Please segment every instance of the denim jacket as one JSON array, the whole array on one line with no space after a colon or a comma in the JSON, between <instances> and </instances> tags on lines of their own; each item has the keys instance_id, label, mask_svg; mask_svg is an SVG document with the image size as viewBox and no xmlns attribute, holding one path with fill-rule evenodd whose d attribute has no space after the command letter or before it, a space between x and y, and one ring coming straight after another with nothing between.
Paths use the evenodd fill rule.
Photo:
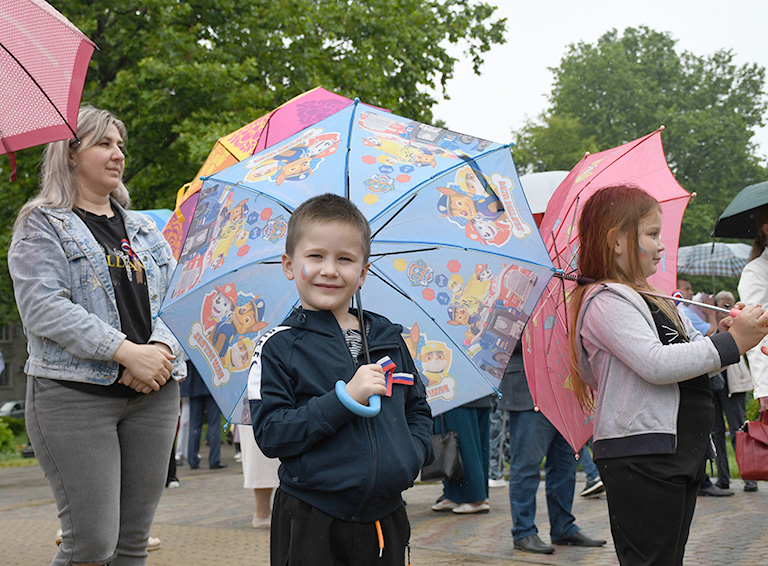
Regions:
<instances>
[{"instance_id":1,"label":"denim jacket","mask_svg":"<svg viewBox=\"0 0 768 566\"><path fill-rule=\"evenodd\" d=\"M8 255L9 270L14 284L14 293L28 343L28 356L24 373L40 377L108 385L117 379L119 364L111 359L126 336L122 333L113 285L103 251L83 221L75 212L40 207L32 211L24 223L14 232ZM131 246L145 266L151 310L153 320L150 341L168 345L175 355L173 378L180 379L187 375L181 346L164 323L156 318L176 264L170 247L153 222L143 215L124 209L112 200L113 208L122 216Z\"/></svg>"}]
</instances>

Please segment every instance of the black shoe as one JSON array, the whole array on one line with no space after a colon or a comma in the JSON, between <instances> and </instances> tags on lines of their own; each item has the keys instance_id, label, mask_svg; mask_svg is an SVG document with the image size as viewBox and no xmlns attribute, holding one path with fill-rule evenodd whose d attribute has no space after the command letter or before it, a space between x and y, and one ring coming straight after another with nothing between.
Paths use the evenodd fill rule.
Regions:
<instances>
[{"instance_id":1,"label":"black shoe","mask_svg":"<svg viewBox=\"0 0 768 566\"><path fill-rule=\"evenodd\" d=\"M212 470L219 469L223 469L228 467L229 466L225 463L220 462L210 466L211 471Z\"/></svg>"},{"instance_id":2,"label":"black shoe","mask_svg":"<svg viewBox=\"0 0 768 566\"><path fill-rule=\"evenodd\" d=\"M752 480L744 480L744 491L747 492L754 492L758 491L758 486L756 481Z\"/></svg>"},{"instance_id":3,"label":"black shoe","mask_svg":"<svg viewBox=\"0 0 768 566\"><path fill-rule=\"evenodd\" d=\"M605 491L604 485L601 479L598 477L597 479L590 481L588 480L584 488L579 495L582 497L588 497L597 495Z\"/></svg>"},{"instance_id":4,"label":"black shoe","mask_svg":"<svg viewBox=\"0 0 768 566\"><path fill-rule=\"evenodd\" d=\"M722 490L729 490L730 486L729 483L726 482L718 479L715 483L714 485L718 488Z\"/></svg>"},{"instance_id":5,"label":"black shoe","mask_svg":"<svg viewBox=\"0 0 768 566\"><path fill-rule=\"evenodd\" d=\"M565 545L587 547L599 547L606 544L606 540L598 539L592 539L583 534L580 530L565 539L551 541L556 545Z\"/></svg>"},{"instance_id":6,"label":"black shoe","mask_svg":"<svg viewBox=\"0 0 768 566\"><path fill-rule=\"evenodd\" d=\"M734 495L734 492L722 489L713 484L706 487L700 487L698 491L698 496L708 496L719 497L730 496Z\"/></svg>"},{"instance_id":7,"label":"black shoe","mask_svg":"<svg viewBox=\"0 0 768 566\"><path fill-rule=\"evenodd\" d=\"M555 551L554 547L546 544L539 538L537 534L533 534L514 541L514 549L532 553L545 554L551 554Z\"/></svg>"},{"instance_id":8,"label":"black shoe","mask_svg":"<svg viewBox=\"0 0 768 566\"><path fill-rule=\"evenodd\" d=\"M199 468L199 463L198 465L194 465L190 464L190 468L191 470L195 470Z\"/></svg>"}]
</instances>

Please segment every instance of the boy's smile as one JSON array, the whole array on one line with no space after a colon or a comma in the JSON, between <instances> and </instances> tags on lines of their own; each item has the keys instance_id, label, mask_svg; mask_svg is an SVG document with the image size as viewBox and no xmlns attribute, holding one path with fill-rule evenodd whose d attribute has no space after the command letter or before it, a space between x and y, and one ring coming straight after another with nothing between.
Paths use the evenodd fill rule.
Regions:
<instances>
[{"instance_id":1,"label":"boy's smile","mask_svg":"<svg viewBox=\"0 0 768 566\"><path fill-rule=\"evenodd\" d=\"M289 280L294 280L301 300L302 307L308 310L331 310L343 328L348 326L345 323L349 316L348 310L352 296L364 282L369 264L364 264L364 252L360 233L350 224L339 222L324 222L310 224L304 229L292 255L283 254L282 259L284 273Z\"/></svg>"}]
</instances>

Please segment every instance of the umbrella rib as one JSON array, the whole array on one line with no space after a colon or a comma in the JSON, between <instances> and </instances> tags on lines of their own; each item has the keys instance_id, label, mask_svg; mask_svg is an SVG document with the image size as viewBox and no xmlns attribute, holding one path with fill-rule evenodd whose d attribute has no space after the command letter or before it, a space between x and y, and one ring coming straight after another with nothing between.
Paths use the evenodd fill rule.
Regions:
<instances>
[{"instance_id":1,"label":"umbrella rib","mask_svg":"<svg viewBox=\"0 0 768 566\"><path fill-rule=\"evenodd\" d=\"M403 199L408 198L409 195L417 193L434 180L438 179L451 173L457 169L469 165L465 160L447 168L440 172L435 174L421 182L417 185L413 187L409 193L402 196L386 207L378 214L373 217L369 220L371 224L398 205ZM495 153L501 150L509 148L510 144L506 144L487 151L472 158L471 161L477 162L479 160ZM408 201L403 207L407 206L412 201Z\"/></svg>"},{"instance_id":2,"label":"umbrella rib","mask_svg":"<svg viewBox=\"0 0 768 566\"><path fill-rule=\"evenodd\" d=\"M8 54L28 76L30 79L45 97L60 117L64 123L71 132L75 139L79 140L78 136L56 105L49 96L32 75L26 68L16 57L11 51L0 42L0 45Z\"/></svg>"},{"instance_id":3,"label":"umbrella rib","mask_svg":"<svg viewBox=\"0 0 768 566\"><path fill-rule=\"evenodd\" d=\"M360 100L356 97L354 100L354 104L352 109L348 131L346 152L345 159L345 169L344 173L345 181L345 197L350 200L350 189L349 166L351 148L352 132L357 114L357 110Z\"/></svg>"},{"instance_id":4,"label":"umbrella rib","mask_svg":"<svg viewBox=\"0 0 768 566\"><path fill-rule=\"evenodd\" d=\"M417 194L413 193L410 197L408 201L398 210L380 227L376 231L371 237L372 242L376 236L380 232L399 215L403 212L406 207L416 198Z\"/></svg>"}]
</instances>

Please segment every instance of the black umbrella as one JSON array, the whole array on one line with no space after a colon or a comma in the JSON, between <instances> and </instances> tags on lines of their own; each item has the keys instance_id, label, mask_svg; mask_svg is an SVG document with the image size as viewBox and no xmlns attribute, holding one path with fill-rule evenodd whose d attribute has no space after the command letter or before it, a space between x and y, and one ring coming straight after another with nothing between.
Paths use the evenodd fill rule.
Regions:
<instances>
[{"instance_id":1,"label":"black umbrella","mask_svg":"<svg viewBox=\"0 0 768 566\"><path fill-rule=\"evenodd\" d=\"M731 202L718 219L713 232L713 237L753 239L756 235L757 229L755 219L756 212L761 207L768 204L768 180L744 188Z\"/></svg>"}]
</instances>

